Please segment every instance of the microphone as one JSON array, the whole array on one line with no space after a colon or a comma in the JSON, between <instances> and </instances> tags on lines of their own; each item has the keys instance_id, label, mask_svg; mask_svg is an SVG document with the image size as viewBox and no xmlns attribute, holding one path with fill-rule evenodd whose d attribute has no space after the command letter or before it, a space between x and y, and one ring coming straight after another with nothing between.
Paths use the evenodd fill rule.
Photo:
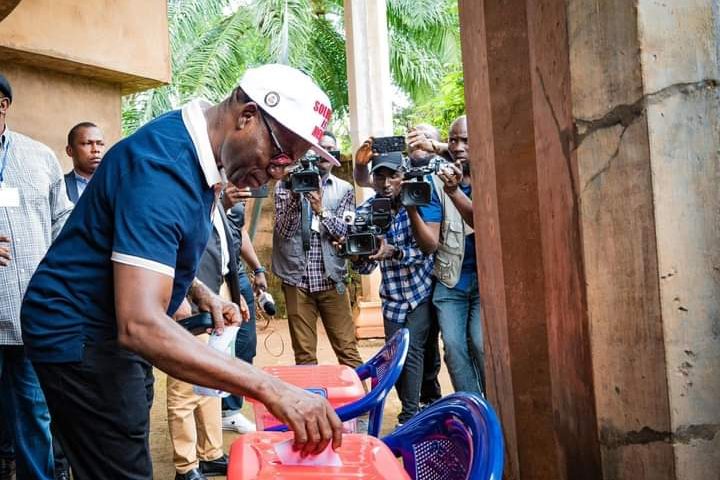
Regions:
<instances>
[{"instance_id":1,"label":"microphone","mask_svg":"<svg viewBox=\"0 0 720 480\"><path fill-rule=\"evenodd\" d=\"M273 316L276 314L276 308L274 300L271 294L264 290L258 298L258 302L261 307L266 314Z\"/></svg>"}]
</instances>

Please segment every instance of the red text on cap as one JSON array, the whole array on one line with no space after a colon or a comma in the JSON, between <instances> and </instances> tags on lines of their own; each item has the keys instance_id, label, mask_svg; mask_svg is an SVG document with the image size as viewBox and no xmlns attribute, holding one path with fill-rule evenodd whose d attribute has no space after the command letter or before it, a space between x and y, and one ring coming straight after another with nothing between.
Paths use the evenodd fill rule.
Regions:
<instances>
[{"instance_id":1,"label":"red text on cap","mask_svg":"<svg viewBox=\"0 0 720 480\"><path fill-rule=\"evenodd\" d=\"M331 117L332 113L332 112L331 108L325 105L319 101L316 101L314 105L314 111L319 113L321 115L327 120L329 121Z\"/></svg>"}]
</instances>

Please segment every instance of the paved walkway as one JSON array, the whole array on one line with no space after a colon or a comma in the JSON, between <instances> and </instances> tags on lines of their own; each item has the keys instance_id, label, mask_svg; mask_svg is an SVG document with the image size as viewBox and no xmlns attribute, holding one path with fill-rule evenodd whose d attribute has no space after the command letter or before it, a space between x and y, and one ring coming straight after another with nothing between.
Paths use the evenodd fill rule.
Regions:
<instances>
[{"instance_id":1,"label":"paved walkway","mask_svg":"<svg viewBox=\"0 0 720 480\"><path fill-rule=\"evenodd\" d=\"M172 451L168 433L165 396L165 375L156 369L155 400L151 415L151 448L154 465L154 478L160 480L173 479L175 473L172 461ZM294 364L287 323L285 320L273 320L267 329L263 330L260 324L258 334L258 354L254 363L259 366ZM400 404L394 389L386 403L383 421L383 433L391 431L395 424L400 408ZM321 334L318 347L318 356L320 363L335 364L337 361L321 325ZM384 342L380 340L363 340L360 346L361 357L366 360L376 353ZM443 393L448 395L452 390L444 364L440 377ZM236 434L225 432L225 450L228 450ZM252 411L247 401L244 410L247 417L252 419Z\"/></svg>"}]
</instances>

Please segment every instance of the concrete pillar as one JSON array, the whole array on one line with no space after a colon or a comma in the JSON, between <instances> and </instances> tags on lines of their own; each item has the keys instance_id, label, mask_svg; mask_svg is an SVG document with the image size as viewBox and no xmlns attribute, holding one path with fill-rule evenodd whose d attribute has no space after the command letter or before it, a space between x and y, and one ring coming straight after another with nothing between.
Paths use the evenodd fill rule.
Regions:
<instances>
[{"instance_id":1,"label":"concrete pillar","mask_svg":"<svg viewBox=\"0 0 720 480\"><path fill-rule=\"evenodd\" d=\"M720 232L718 93L718 3L699 0L672 2L601 0L511 0L500 3L483 0L460 0L460 13L472 159L479 272L487 337L489 391L503 421L508 447L507 478L540 479L702 479L715 477L720 469Z\"/></svg>"},{"instance_id":2,"label":"concrete pillar","mask_svg":"<svg viewBox=\"0 0 720 480\"><path fill-rule=\"evenodd\" d=\"M392 115L392 91L389 61L388 33L385 0L345 0L345 17L350 113L350 130L353 152L357 150L362 142L370 136L385 136L393 134ZM359 299L355 322L358 337L384 337L382 317L379 296L380 275L377 271L371 275L362 277L362 285L363 297ZM358 187L356 196L358 204L373 194L372 190Z\"/></svg>"}]
</instances>

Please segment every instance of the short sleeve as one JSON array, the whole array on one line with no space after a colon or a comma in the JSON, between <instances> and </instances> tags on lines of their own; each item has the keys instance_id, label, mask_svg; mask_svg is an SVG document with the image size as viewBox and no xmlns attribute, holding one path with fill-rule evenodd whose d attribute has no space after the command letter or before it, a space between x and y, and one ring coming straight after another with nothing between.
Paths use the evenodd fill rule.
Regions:
<instances>
[{"instance_id":1,"label":"short sleeve","mask_svg":"<svg viewBox=\"0 0 720 480\"><path fill-rule=\"evenodd\" d=\"M118 183L114 198L114 231L112 261L143 268L169 276L174 277L177 258L183 236L185 219L192 218L193 213L188 207L188 197L192 199L192 194L188 195L181 181L169 171L167 166L157 165L148 162L139 169L126 173Z\"/></svg>"},{"instance_id":2,"label":"short sleeve","mask_svg":"<svg viewBox=\"0 0 720 480\"><path fill-rule=\"evenodd\" d=\"M424 221L430 223L440 223L442 220L442 204L435 188L434 182L430 179L430 184L432 187L432 191L431 200L429 204L418 207L419 214Z\"/></svg>"}]
</instances>

